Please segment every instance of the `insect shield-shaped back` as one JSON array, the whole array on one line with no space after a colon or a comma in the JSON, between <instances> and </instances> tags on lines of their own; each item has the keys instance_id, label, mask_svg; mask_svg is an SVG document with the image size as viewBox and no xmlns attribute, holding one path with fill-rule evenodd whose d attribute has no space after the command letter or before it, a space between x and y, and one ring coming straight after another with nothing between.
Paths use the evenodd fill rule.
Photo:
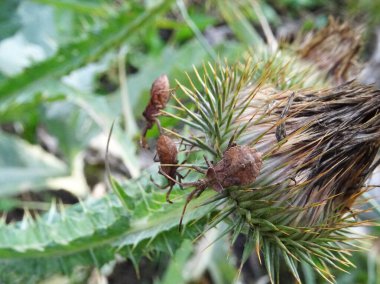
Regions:
<instances>
[{"instance_id":1,"label":"insect shield-shaped back","mask_svg":"<svg viewBox=\"0 0 380 284\"><path fill-rule=\"evenodd\" d=\"M217 192L221 192L225 189L232 186L244 186L252 184L256 179L260 172L262 161L261 154L256 151L255 149L248 146L243 146L238 145L230 147L226 150L221 160L213 167L206 159L206 162L209 167L206 172L206 176L197 181L181 185L186 186L194 186L195 188L188 196L181 215L179 229L181 230L183 218L188 204L194 198L198 197L206 188L211 187ZM197 171L202 172L202 169Z\"/></svg>"},{"instance_id":2,"label":"insect shield-shaped back","mask_svg":"<svg viewBox=\"0 0 380 284\"><path fill-rule=\"evenodd\" d=\"M152 85L150 95L151 93L151 103L157 111L161 110L161 109L165 108L166 105L170 97L170 93L169 80L167 76L166 75L162 75L156 79Z\"/></svg>"},{"instance_id":3,"label":"insect shield-shaped back","mask_svg":"<svg viewBox=\"0 0 380 284\"><path fill-rule=\"evenodd\" d=\"M177 157L178 151L176 146L173 140L167 136L165 135L160 135L157 141L157 154L159 158L160 164L164 165L167 164L172 164L174 165L178 163ZM161 166L162 171L173 178L175 178L174 174L175 174L177 167L173 166Z\"/></svg>"},{"instance_id":4,"label":"insect shield-shaped back","mask_svg":"<svg viewBox=\"0 0 380 284\"><path fill-rule=\"evenodd\" d=\"M164 109L170 97L170 91L169 80L166 75L162 75L153 82L150 93L151 98L146 108L143 113L143 115L146 121L146 125L143 131L142 136L140 143L143 148L146 148L147 146L145 138L147 131L153 127L154 123L157 123L161 134L161 128L159 122L156 118L159 116L160 110Z\"/></svg>"},{"instance_id":5,"label":"insect shield-shaped back","mask_svg":"<svg viewBox=\"0 0 380 284\"><path fill-rule=\"evenodd\" d=\"M157 141L156 149L160 164L159 169L159 174L163 175L167 179L168 183L166 186L158 186L163 189L169 187L167 192L166 197L167 202L172 203L170 199L170 195L174 185L178 182L179 184L181 181L182 175L177 172L178 166L178 161L177 157L178 151L176 145L172 139L165 135L160 135Z\"/></svg>"},{"instance_id":6,"label":"insect shield-shaped back","mask_svg":"<svg viewBox=\"0 0 380 284\"><path fill-rule=\"evenodd\" d=\"M243 186L251 184L255 181L260 172L262 161L261 154L257 152L253 147L236 145L226 150L222 159L214 167L209 169L207 173L207 178L216 180L212 185L212 188L219 192L224 188L227 188L233 186Z\"/></svg>"}]
</instances>

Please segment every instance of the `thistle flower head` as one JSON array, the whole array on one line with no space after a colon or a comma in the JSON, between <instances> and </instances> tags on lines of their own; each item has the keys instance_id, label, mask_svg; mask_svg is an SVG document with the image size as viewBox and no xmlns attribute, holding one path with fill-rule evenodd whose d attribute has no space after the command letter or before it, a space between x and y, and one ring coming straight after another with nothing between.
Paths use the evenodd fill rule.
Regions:
<instances>
[{"instance_id":1,"label":"thistle flower head","mask_svg":"<svg viewBox=\"0 0 380 284\"><path fill-rule=\"evenodd\" d=\"M351 81L340 86L318 90L312 89L298 89L288 83L293 79L282 73L287 65L273 67L274 59L267 64L258 63L248 60L246 64L205 66L202 71L195 70L197 81L189 80L187 86L178 82L181 94L172 94L176 104L176 113L162 111L162 113L188 125L191 131L184 133L170 129L165 130L190 144L217 162L213 165L195 160L194 167L213 170L212 176L214 183L208 183L209 187L220 192L212 201L221 212L210 226L233 217L227 232L233 232L233 240L240 232L248 235L243 262L254 248L260 257L261 253L272 282L277 282L281 258L299 282L297 264L301 261L308 263L329 282L334 282L329 267L344 267L352 265L346 257L352 239L349 228L359 224L353 217L358 213L347 210L361 193L365 181L373 169L373 164L380 145L380 91ZM237 142L238 148L230 147L231 141ZM288 86L290 90L281 90L278 86ZM191 192L191 196L201 194L199 190ZM215 180L221 187L215 188ZM208 170L205 177L211 178ZM189 185L200 186L194 182ZM281 79L288 84L281 84Z\"/></svg>"}]
</instances>

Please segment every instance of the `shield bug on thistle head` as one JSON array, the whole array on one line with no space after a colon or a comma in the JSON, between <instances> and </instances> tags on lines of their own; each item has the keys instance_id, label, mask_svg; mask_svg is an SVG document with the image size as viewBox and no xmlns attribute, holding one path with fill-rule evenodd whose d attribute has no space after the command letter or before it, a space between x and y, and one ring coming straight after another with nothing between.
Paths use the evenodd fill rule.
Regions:
<instances>
[{"instance_id":1,"label":"shield bug on thistle head","mask_svg":"<svg viewBox=\"0 0 380 284\"><path fill-rule=\"evenodd\" d=\"M226 188L233 186L246 186L252 184L256 179L260 172L262 164L262 158L260 153L256 151L253 147L237 145L231 145L224 153L222 159L214 165L211 165L207 159L205 158L208 168L205 170L199 167L193 166L193 169L205 175L206 176L194 182L182 183L176 180L164 172L162 174L174 183L177 183L183 187L196 187L188 196L185 203L180 220L179 228L181 229L184 214L188 204L193 198L200 196L205 189L209 187L213 188L216 192L221 192Z\"/></svg>"}]
</instances>

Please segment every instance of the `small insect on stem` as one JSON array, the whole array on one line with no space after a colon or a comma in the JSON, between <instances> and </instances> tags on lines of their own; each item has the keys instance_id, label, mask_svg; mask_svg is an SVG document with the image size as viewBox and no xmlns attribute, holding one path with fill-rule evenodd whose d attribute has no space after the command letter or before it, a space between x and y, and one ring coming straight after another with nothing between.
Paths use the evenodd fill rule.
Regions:
<instances>
[{"instance_id":1,"label":"small insect on stem","mask_svg":"<svg viewBox=\"0 0 380 284\"><path fill-rule=\"evenodd\" d=\"M151 181L160 188L164 189L170 187L166 194L166 202L173 203L170 199L170 195L173 187L178 180L180 185L184 176L177 172L179 166L177 157L178 153L177 147L172 139L165 135L160 135L157 141L157 147L156 145L157 150L158 160L155 159L156 162L160 162L159 173L167 178L168 184L164 186L161 186L155 183L151 177ZM182 162L185 163L186 161Z\"/></svg>"},{"instance_id":2,"label":"small insect on stem","mask_svg":"<svg viewBox=\"0 0 380 284\"><path fill-rule=\"evenodd\" d=\"M170 91L169 80L166 75L162 75L156 79L153 83L151 88L150 93L151 98L143 113L143 115L146 121L146 125L143 130L141 139L140 144L143 148L147 148L146 135L148 130L152 128L156 122L159 129L160 133L162 133L161 127L158 119L156 118L160 115L160 110L164 109L170 97Z\"/></svg>"},{"instance_id":3,"label":"small insect on stem","mask_svg":"<svg viewBox=\"0 0 380 284\"><path fill-rule=\"evenodd\" d=\"M251 147L233 144L225 151L221 160L214 165L208 162L206 158L207 170L194 166L193 169L205 175L204 177L195 182L183 183L176 180L164 172L161 173L173 182L178 184L183 187L196 187L188 196L185 203L180 220L179 229L181 230L183 219L187 206L192 199L200 196L205 189L210 187L211 188L218 192L222 192L226 188L233 186L244 186L252 184L256 179L259 174L262 164L262 159L261 154Z\"/></svg>"},{"instance_id":4,"label":"small insect on stem","mask_svg":"<svg viewBox=\"0 0 380 284\"><path fill-rule=\"evenodd\" d=\"M277 126L275 134L277 141L279 142L285 138L287 136L286 129L285 121L283 122ZM294 98L294 91L289 97L287 104L284 108L280 116L280 119L284 119L288 112L293 102Z\"/></svg>"}]
</instances>

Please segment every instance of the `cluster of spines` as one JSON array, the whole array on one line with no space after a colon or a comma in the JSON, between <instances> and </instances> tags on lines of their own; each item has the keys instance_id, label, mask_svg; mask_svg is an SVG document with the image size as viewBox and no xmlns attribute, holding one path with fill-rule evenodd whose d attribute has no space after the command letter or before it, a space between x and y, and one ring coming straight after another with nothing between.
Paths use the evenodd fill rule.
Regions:
<instances>
[{"instance_id":1,"label":"cluster of spines","mask_svg":"<svg viewBox=\"0 0 380 284\"><path fill-rule=\"evenodd\" d=\"M277 161L275 171L290 175L288 179L283 177L276 183L277 176L268 174L271 168L267 164L266 175L260 175L253 188L235 188L227 189L210 201L224 203L224 208L209 225L213 226L222 221L228 221L229 217L238 218L239 222L233 222L226 232L234 232L235 236L242 232L248 235L245 255L251 252L253 247L259 255L263 254L265 264L272 282L278 282L279 260L282 258L296 279L300 281L297 266L300 261L307 263L329 282L334 282L334 277L329 268L334 267L341 270L353 264L345 257L352 249L352 234L349 229L362 223L355 219L359 212L344 213L337 209L335 214L331 212L308 226L303 226L295 220L313 208L322 208L334 196L303 206L298 206L293 203L306 183L302 183L290 186L293 181L291 175L287 171L288 161ZM184 97L174 94L173 96L177 104L174 108L177 113L163 112L163 114L177 119L193 128L193 134L181 134L171 130L166 130L196 147L206 151L218 161L221 157L228 141L248 141L254 146L267 136L275 133L277 128L289 118L281 118L280 114L287 104L285 98L290 94L275 88L275 95L266 97L257 95L264 90L270 90L273 78L286 72L288 65L270 66L276 61L274 60L261 65L248 60L245 64L230 66L226 64L204 66L202 72L195 70L197 82L189 78L190 89L177 81ZM264 158L276 157L276 153L288 140L274 141L271 149L265 153ZM258 99L266 99L267 109L259 113L253 111L250 105L256 103ZM257 128L254 139L247 139L250 130ZM298 135L303 131L307 131L307 124L291 135ZM278 116L278 122L272 123L271 116ZM191 106L187 106L182 100L189 100Z\"/></svg>"}]
</instances>

